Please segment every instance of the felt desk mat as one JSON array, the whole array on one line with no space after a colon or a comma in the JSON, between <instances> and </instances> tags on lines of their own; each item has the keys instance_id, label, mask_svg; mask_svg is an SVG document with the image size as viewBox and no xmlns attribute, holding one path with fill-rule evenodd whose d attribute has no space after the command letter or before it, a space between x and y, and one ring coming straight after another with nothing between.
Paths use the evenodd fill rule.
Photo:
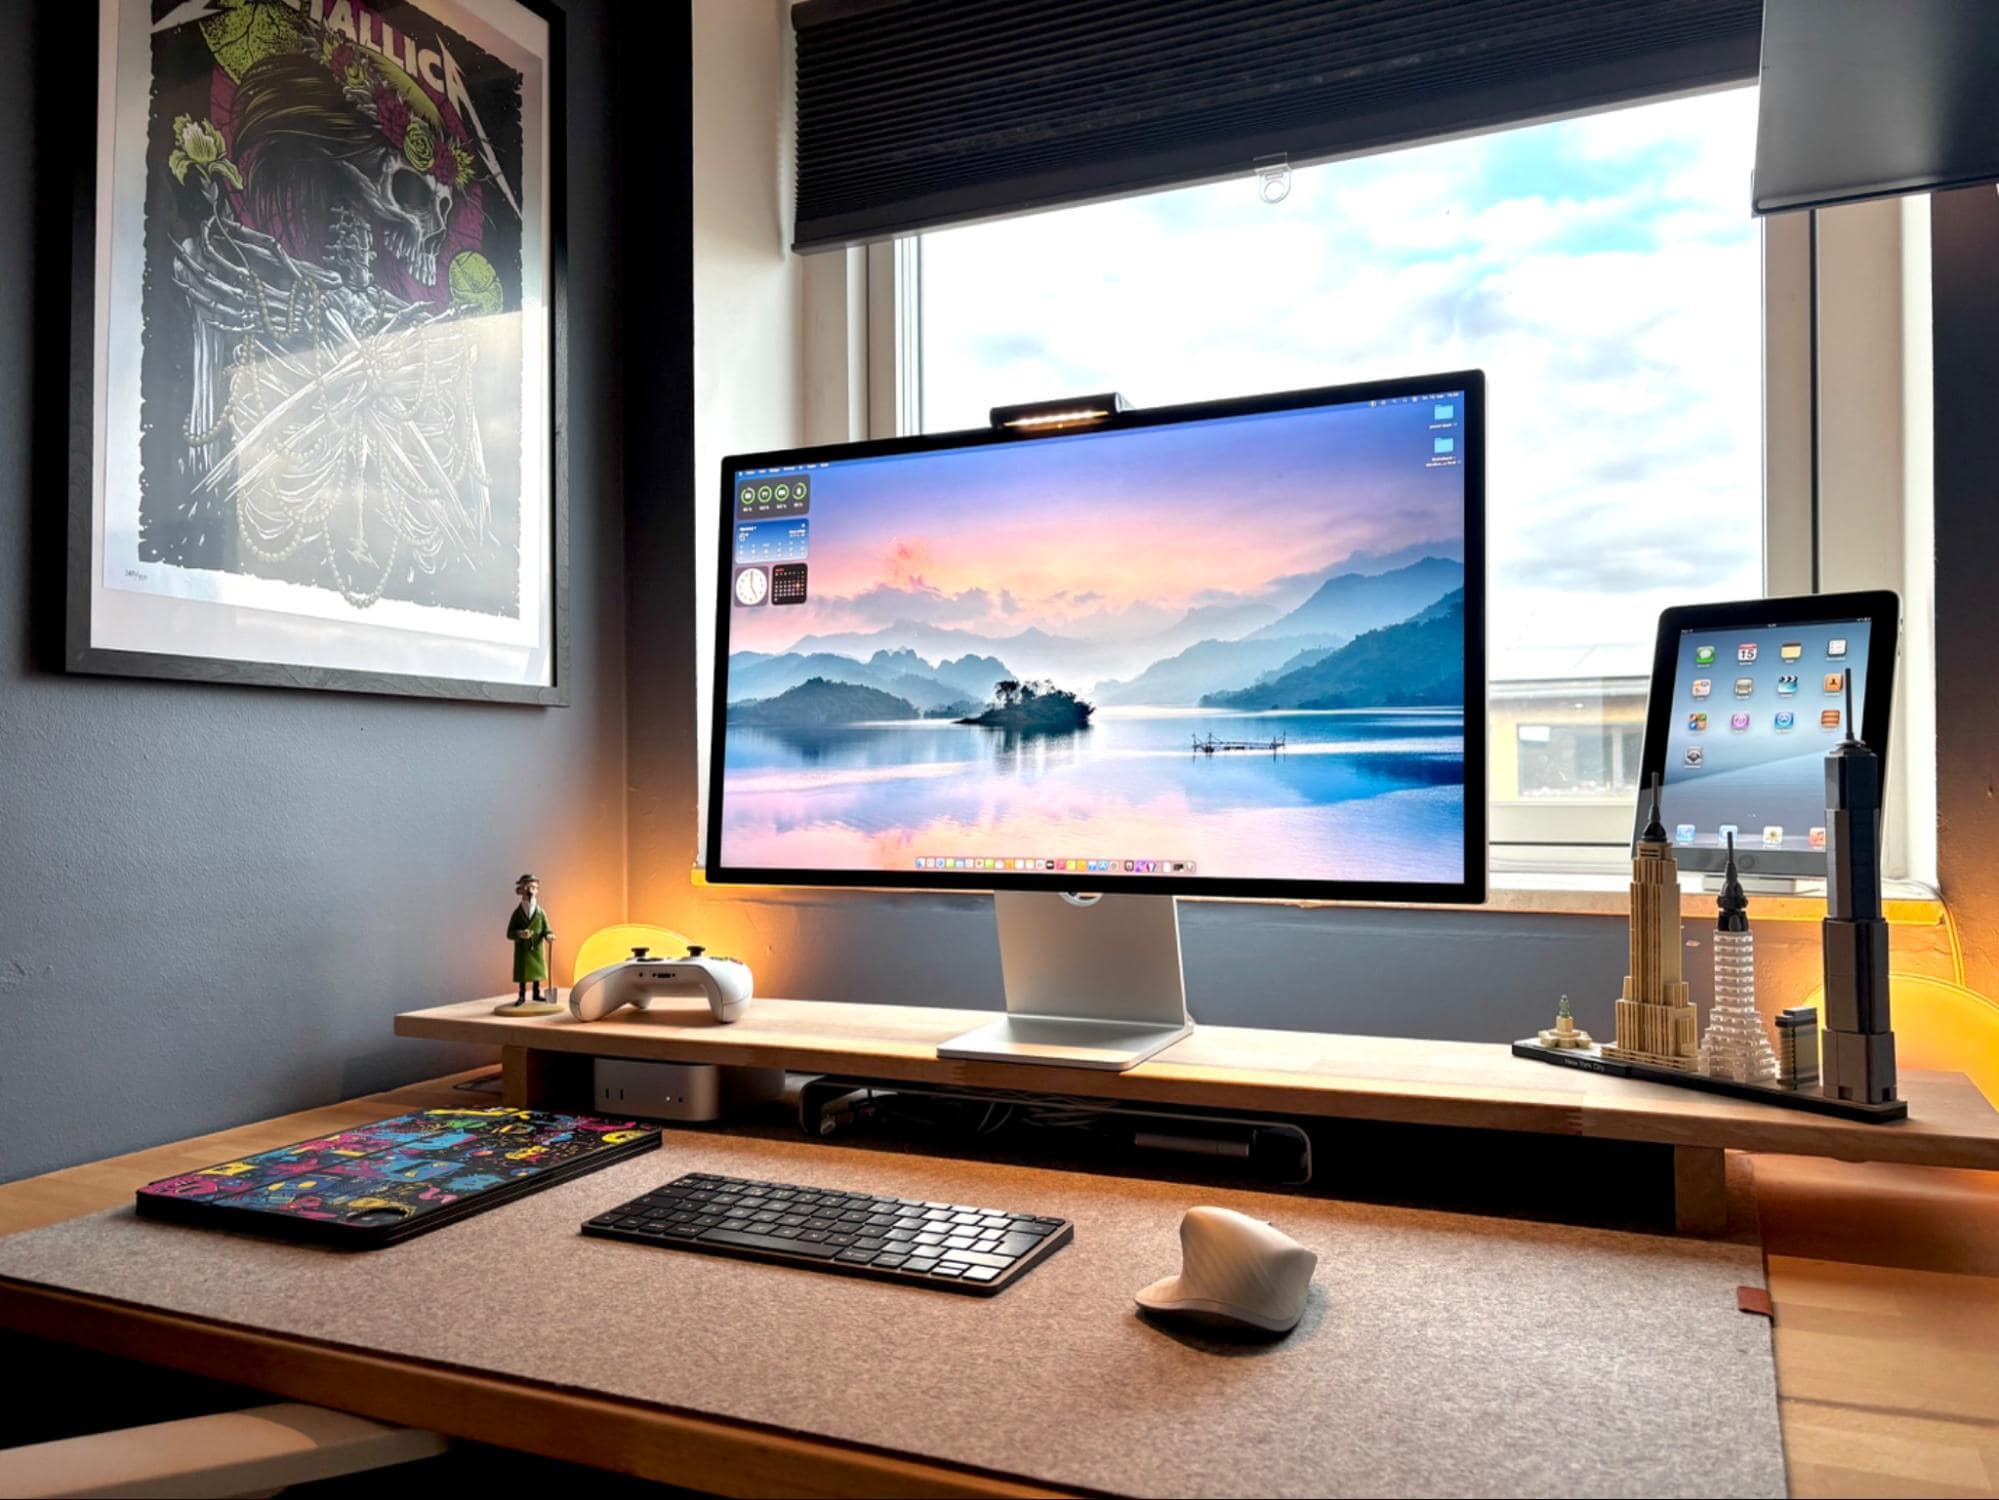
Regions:
<instances>
[{"instance_id":1,"label":"felt desk mat","mask_svg":"<svg viewBox=\"0 0 1999 1500\"><path fill-rule=\"evenodd\" d=\"M0 1275L249 1327L811 1433L1097 1491L1152 1495L1784 1495L1785 1488L1769 1324L1736 1310L1736 1286L1763 1283L1757 1247L841 1148L806 1142L669 1131L660 1150L388 1249L354 1254L147 1221L119 1209L0 1239ZM689 1170L762 1178L1069 1217L1075 1241L995 1299L581 1237L581 1221ZM1178 1217L1201 1201L1267 1218L1321 1257L1303 1323L1277 1343L1246 1345L1168 1329L1137 1314L1131 1293L1178 1268Z\"/></svg>"}]
</instances>

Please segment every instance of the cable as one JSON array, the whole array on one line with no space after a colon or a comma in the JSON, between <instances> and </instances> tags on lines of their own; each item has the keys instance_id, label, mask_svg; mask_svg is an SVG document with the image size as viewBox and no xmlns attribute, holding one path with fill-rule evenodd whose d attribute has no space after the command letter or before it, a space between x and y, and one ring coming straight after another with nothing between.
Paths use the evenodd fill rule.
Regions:
<instances>
[{"instance_id":1,"label":"cable","mask_svg":"<svg viewBox=\"0 0 1999 1500\"><path fill-rule=\"evenodd\" d=\"M1953 966L1953 979L1958 988L1967 988L1967 970L1960 940L1955 921L1947 902L1939 899L1939 905L1950 948Z\"/></svg>"}]
</instances>

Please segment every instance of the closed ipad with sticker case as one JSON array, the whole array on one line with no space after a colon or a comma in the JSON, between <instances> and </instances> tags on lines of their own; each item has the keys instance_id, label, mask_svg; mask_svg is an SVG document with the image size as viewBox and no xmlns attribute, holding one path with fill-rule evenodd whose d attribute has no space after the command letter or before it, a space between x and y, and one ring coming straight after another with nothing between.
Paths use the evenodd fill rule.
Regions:
<instances>
[{"instance_id":1,"label":"closed ipad with sticker case","mask_svg":"<svg viewBox=\"0 0 1999 1500\"><path fill-rule=\"evenodd\" d=\"M638 1121L487 1106L414 1112L156 1181L137 1190L136 1209L144 1217L354 1249L386 1246L659 1147L660 1126Z\"/></svg>"}]
</instances>

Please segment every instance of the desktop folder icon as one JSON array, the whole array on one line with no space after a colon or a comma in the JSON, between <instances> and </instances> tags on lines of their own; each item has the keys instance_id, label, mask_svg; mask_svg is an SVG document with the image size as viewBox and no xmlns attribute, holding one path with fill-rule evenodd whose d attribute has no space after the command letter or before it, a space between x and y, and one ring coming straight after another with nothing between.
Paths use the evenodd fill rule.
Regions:
<instances>
[{"instance_id":1,"label":"desktop folder icon","mask_svg":"<svg viewBox=\"0 0 1999 1500\"><path fill-rule=\"evenodd\" d=\"M1455 439L1451 437L1440 437L1434 439L1434 452L1439 455L1453 454L1455 449Z\"/></svg>"}]
</instances>

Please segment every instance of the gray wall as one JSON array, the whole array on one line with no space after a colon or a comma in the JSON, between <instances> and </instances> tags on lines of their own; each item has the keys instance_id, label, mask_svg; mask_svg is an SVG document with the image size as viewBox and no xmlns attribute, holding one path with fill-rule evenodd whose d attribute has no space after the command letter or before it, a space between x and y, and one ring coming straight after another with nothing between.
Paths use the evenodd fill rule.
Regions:
<instances>
[{"instance_id":1,"label":"gray wall","mask_svg":"<svg viewBox=\"0 0 1999 1500\"><path fill-rule=\"evenodd\" d=\"M571 277L569 305L573 707L550 710L67 676L59 673L70 245L60 133L37 129L57 92L95 88L91 54L59 54L53 32L59 12L95 9L61 1L9 8L10 43L0 54L0 218L0 521L0 857L0 1178L18 1176L324 1102L484 1060L484 1054L393 1039L394 1012L504 988L511 953L502 936L514 875L534 866L564 935L576 938L623 913L623 491L614 215L611 59L601 0L573 0L568 128Z\"/></svg>"}]
</instances>

